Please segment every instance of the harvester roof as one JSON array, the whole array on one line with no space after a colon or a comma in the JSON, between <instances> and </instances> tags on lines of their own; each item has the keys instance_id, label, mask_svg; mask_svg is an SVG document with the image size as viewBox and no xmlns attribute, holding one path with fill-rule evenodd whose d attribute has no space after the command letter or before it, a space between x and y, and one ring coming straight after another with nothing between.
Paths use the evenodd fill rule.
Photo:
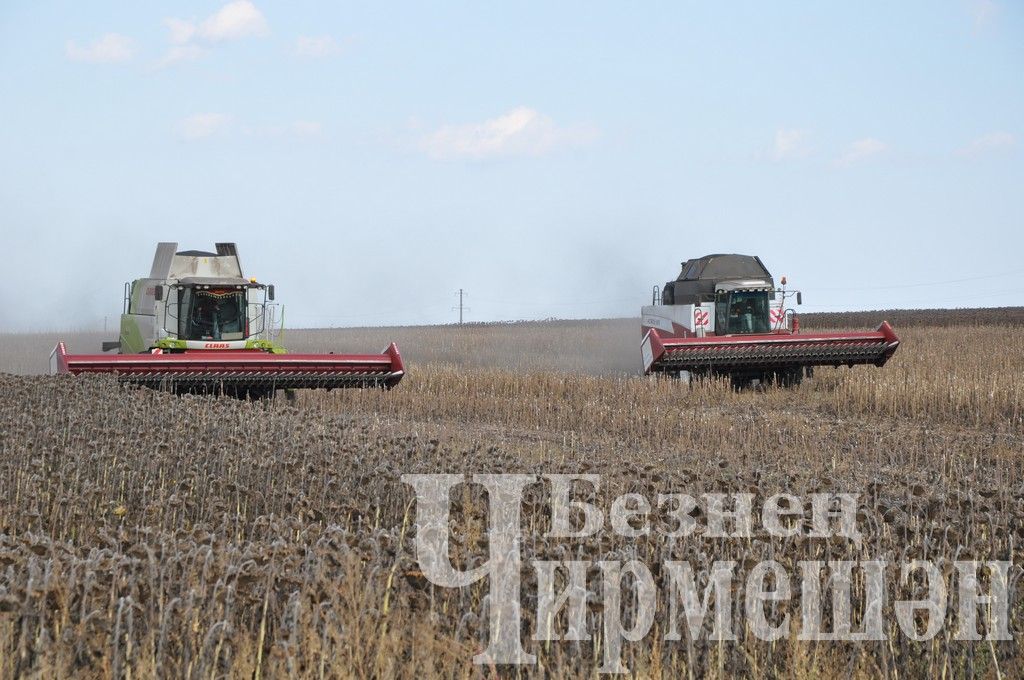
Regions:
<instances>
[{"instance_id":1,"label":"harvester roof","mask_svg":"<svg viewBox=\"0 0 1024 680\"><path fill-rule=\"evenodd\" d=\"M663 298L664 304L691 304L713 300L718 284L729 281L742 281L746 287L752 285L759 287L774 288L774 282L770 273L758 257L738 254L713 254L685 261L677 279L666 283Z\"/></svg>"},{"instance_id":2,"label":"harvester roof","mask_svg":"<svg viewBox=\"0 0 1024 680\"><path fill-rule=\"evenodd\" d=\"M708 280L739 279L766 279L771 280L771 274L757 256L734 254L712 254L684 262L682 270L677 279L679 281Z\"/></svg>"},{"instance_id":3,"label":"harvester roof","mask_svg":"<svg viewBox=\"0 0 1024 680\"><path fill-rule=\"evenodd\" d=\"M219 287L228 286L233 287L237 286L246 287L259 287L259 285L244 278L232 277L207 277L195 276L183 278L178 280L178 284L186 286L214 286Z\"/></svg>"},{"instance_id":4,"label":"harvester roof","mask_svg":"<svg viewBox=\"0 0 1024 680\"><path fill-rule=\"evenodd\" d=\"M183 280L190 277L211 277L221 279L244 279L236 245L232 243L216 243L216 252L200 250L178 250L175 242L160 242L157 247L149 278L157 280Z\"/></svg>"},{"instance_id":5,"label":"harvester roof","mask_svg":"<svg viewBox=\"0 0 1024 680\"><path fill-rule=\"evenodd\" d=\"M218 257L218 254L213 252L197 250L185 250L183 251L179 251L175 253L176 255L192 257Z\"/></svg>"}]
</instances>

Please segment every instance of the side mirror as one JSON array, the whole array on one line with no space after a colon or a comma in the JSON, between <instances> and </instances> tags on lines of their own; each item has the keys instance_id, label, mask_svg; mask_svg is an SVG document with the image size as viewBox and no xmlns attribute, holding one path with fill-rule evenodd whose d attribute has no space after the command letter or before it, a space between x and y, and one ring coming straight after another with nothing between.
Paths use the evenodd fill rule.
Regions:
<instances>
[{"instance_id":1,"label":"side mirror","mask_svg":"<svg viewBox=\"0 0 1024 680\"><path fill-rule=\"evenodd\" d=\"M154 297L156 301L163 301L163 286L157 284L154 288Z\"/></svg>"},{"instance_id":2,"label":"side mirror","mask_svg":"<svg viewBox=\"0 0 1024 680\"><path fill-rule=\"evenodd\" d=\"M272 301L275 299L275 289L274 285L269 285L267 288L267 295L269 300Z\"/></svg>"},{"instance_id":3,"label":"side mirror","mask_svg":"<svg viewBox=\"0 0 1024 680\"><path fill-rule=\"evenodd\" d=\"M797 294L797 303L798 305L802 305L802 293L798 291Z\"/></svg>"}]
</instances>

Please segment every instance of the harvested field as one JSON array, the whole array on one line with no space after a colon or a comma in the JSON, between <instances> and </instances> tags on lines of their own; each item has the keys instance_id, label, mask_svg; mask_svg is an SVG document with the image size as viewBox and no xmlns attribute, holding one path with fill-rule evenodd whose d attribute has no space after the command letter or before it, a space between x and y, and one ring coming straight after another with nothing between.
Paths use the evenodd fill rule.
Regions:
<instances>
[{"instance_id":1,"label":"harvested field","mask_svg":"<svg viewBox=\"0 0 1024 680\"><path fill-rule=\"evenodd\" d=\"M1006 561L1013 592L1022 573L1019 548L1024 536L1024 349L1019 325L896 328L904 344L885 368L826 369L798 388L733 391L722 381L689 386L637 377L639 333L635 319L432 328L290 331L284 342L296 350L354 350L398 340L411 372L394 391L304 392L294 401L249 402L120 388L110 379L0 375L0 675L36 677L448 677L509 676L591 677L605 654L605 592L597 562L635 559L649 565L660 597L648 636L622 645L621 661L635 677L1022 677L1024 605L1016 594L1008 605L1011 640L957 640L958 611L950 605L939 635L918 643L899 631L893 602L924 597L920 581L901 582L896 565L911 559L932 560L948 575L955 560ZM665 535L666 513L653 509L649 536L626 537L609 529L581 539L554 539L545 485L529 488L522 506L522 641L539 663L514 669L471 663L488 644L488 579L458 589L430 585L416 559L416 496L401 474L440 473L600 474L598 491L576 490L606 514L621 493L639 493L654 505L659 494L752 493L757 510L774 494L855 493L861 542L839 537L773 536L758 524L749 538L714 538L703 524L684 540ZM775 560L797 581L803 560L886 560L883 640L858 642L798 640L802 603L797 596L769 608L773 622L787 619L794 633L774 642L759 640L743 622L743 581L762 560ZM711 615L693 639L665 640L670 620L665 562L688 561L702 589L716 561L736 562L735 640L711 640ZM539 622L535 560L590 560L585 618L589 640L535 641L532 636L547 625L564 630L566 613ZM462 485L452 499L452 562L465 568L487 560L486 497L478 485ZM0 336L0 371L42 373L52 336ZM853 577L853 619L865 616L866 575ZM88 351L99 335L69 337L73 351ZM625 590L621 615L634 622L638 608Z\"/></svg>"}]
</instances>

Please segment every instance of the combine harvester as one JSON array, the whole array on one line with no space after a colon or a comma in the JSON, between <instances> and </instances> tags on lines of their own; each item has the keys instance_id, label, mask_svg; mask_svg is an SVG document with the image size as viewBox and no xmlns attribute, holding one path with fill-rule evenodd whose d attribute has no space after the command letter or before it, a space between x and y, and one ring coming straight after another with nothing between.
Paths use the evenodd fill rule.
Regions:
<instances>
[{"instance_id":1,"label":"combine harvester","mask_svg":"<svg viewBox=\"0 0 1024 680\"><path fill-rule=\"evenodd\" d=\"M117 348L118 354L69 355L61 341L50 356L50 373L93 374L115 374L120 382L164 389L179 393L213 393L252 398L271 397L277 389L312 388L393 387L404 377L404 365L394 342L380 355L290 354L270 339L267 301L274 301L274 287L244 277L235 243L217 243L215 252L177 251L177 243L159 242L149 277L126 283L119 341L102 343L104 353Z\"/></svg>"},{"instance_id":2,"label":"combine harvester","mask_svg":"<svg viewBox=\"0 0 1024 680\"><path fill-rule=\"evenodd\" d=\"M757 256L718 254L685 261L678 279L666 283L661 293L655 286L652 305L642 307L642 355L645 374L663 373L689 380L706 376L728 375L736 387L750 386L754 381L787 385L799 384L804 376L812 375L814 367L865 364L883 366L896 350L900 341L889 324L884 320L875 332L799 333L799 320L786 303L794 298L799 306L802 302L801 292L785 289L786 277L781 278L782 288L777 288L771 275Z\"/></svg>"}]
</instances>

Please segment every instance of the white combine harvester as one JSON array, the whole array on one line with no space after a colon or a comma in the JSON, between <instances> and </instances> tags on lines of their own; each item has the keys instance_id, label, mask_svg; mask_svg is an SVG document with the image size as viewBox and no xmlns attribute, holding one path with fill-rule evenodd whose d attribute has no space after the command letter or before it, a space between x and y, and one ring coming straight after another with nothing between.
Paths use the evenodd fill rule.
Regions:
<instances>
[{"instance_id":1,"label":"white combine harvester","mask_svg":"<svg viewBox=\"0 0 1024 680\"><path fill-rule=\"evenodd\" d=\"M736 386L750 385L753 381L797 384L817 366L852 366L858 364L884 365L901 342L885 320L874 332L800 333L798 319L789 303L802 304L802 295L799 291L785 289L785 276L777 287L770 273L758 257L734 254L716 254L685 261L678 279L666 283L661 291L655 286L652 304L642 308L642 355L645 374L665 373L686 379L714 375L728 375Z\"/></svg>"}]
</instances>

